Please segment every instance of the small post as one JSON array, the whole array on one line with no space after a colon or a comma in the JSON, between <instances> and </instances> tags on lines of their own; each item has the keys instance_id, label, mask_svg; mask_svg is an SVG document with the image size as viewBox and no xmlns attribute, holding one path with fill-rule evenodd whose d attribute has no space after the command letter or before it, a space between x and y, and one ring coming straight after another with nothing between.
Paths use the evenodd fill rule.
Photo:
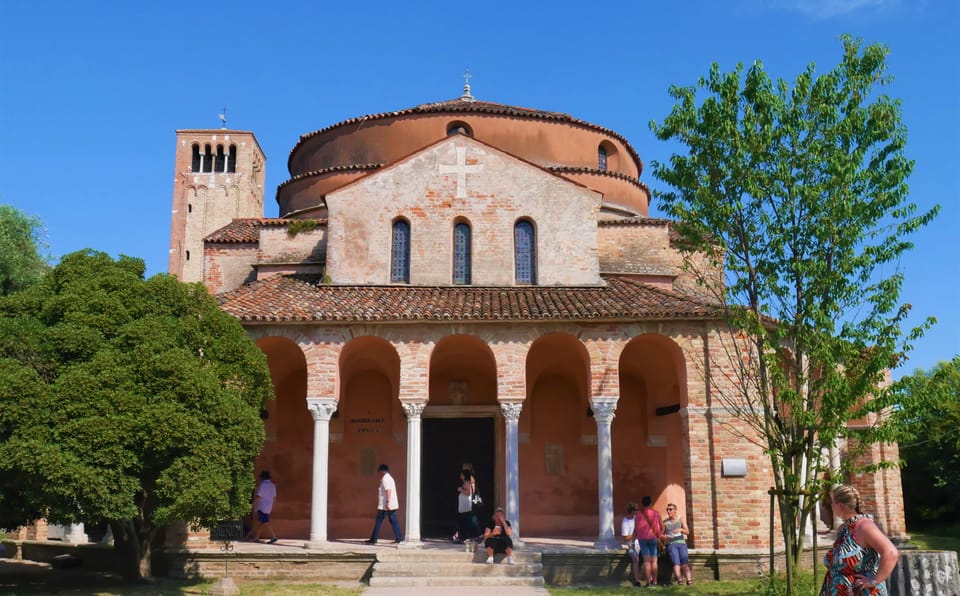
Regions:
<instances>
[{"instance_id":1,"label":"small post","mask_svg":"<svg viewBox=\"0 0 960 596\"><path fill-rule=\"evenodd\" d=\"M770 578L773 578L775 573L774 564L774 536L775 532L774 527L775 501L775 488L771 487L768 492L770 496L770 502L769 527L770 531L769 538L769 565L770 569L769 574Z\"/></svg>"},{"instance_id":2,"label":"small post","mask_svg":"<svg viewBox=\"0 0 960 596\"><path fill-rule=\"evenodd\" d=\"M229 577L229 555L234 549L232 542L243 538L242 520L223 520L218 522L216 526L211 529L210 540L223 542L220 548L225 554L224 558L225 566L225 574L211 590L210 593L220 596L234 595L239 594L239 590L232 578Z\"/></svg>"}]
</instances>

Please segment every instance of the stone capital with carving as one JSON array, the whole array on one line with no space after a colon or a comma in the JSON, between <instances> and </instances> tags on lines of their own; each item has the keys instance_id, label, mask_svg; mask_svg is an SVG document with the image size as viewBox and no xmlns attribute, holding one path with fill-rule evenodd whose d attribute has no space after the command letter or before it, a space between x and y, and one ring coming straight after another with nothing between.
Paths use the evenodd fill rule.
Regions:
<instances>
[{"instance_id":1,"label":"stone capital with carving","mask_svg":"<svg viewBox=\"0 0 960 596\"><path fill-rule=\"evenodd\" d=\"M615 415L615 411L617 404L617 398L593 398L590 401L595 420L599 423L611 423Z\"/></svg>"},{"instance_id":2,"label":"stone capital with carving","mask_svg":"<svg viewBox=\"0 0 960 596\"><path fill-rule=\"evenodd\" d=\"M499 405L506 420L514 422L518 421L523 406L523 402L501 402Z\"/></svg>"},{"instance_id":3,"label":"stone capital with carving","mask_svg":"<svg viewBox=\"0 0 960 596\"><path fill-rule=\"evenodd\" d=\"M401 401L401 406L405 414L408 419L419 419L427 403L420 402Z\"/></svg>"},{"instance_id":4,"label":"stone capital with carving","mask_svg":"<svg viewBox=\"0 0 960 596\"><path fill-rule=\"evenodd\" d=\"M307 398L307 407L315 421L329 421L338 408L338 400L331 398Z\"/></svg>"}]
</instances>

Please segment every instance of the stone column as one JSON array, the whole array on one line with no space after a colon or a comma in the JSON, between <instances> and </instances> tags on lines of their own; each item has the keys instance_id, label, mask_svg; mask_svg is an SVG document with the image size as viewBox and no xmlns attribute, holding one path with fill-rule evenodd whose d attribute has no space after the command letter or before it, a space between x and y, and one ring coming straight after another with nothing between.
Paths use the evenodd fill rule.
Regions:
<instances>
[{"instance_id":1,"label":"stone column","mask_svg":"<svg viewBox=\"0 0 960 596\"><path fill-rule=\"evenodd\" d=\"M505 419L506 435L505 439L506 443L505 448L506 460L505 464L506 474L506 496L505 511L507 518L511 521L513 533L513 540L517 546L521 545L520 536L519 491L519 457L518 422L522 407L522 402L501 402L500 407Z\"/></svg>"},{"instance_id":2,"label":"stone column","mask_svg":"<svg viewBox=\"0 0 960 596\"><path fill-rule=\"evenodd\" d=\"M426 403L403 401L401 405L407 417L407 501L406 529L404 529L405 543L412 544L419 544L421 539L420 532L420 516L421 452L422 448L421 427L421 415Z\"/></svg>"},{"instance_id":3,"label":"stone column","mask_svg":"<svg viewBox=\"0 0 960 596\"><path fill-rule=\"evenodd\" d=\"M307 398L307 406L313 418L313 451L311 509L310 544L319 546L327 541L328 488L329 450L329 421L339 405L337 400L332 398Z\"/></svg>"},{"instance_id":4,"label":"stone column","mask_svg":"<svg viewBox=\"0 0 960 596\"><path fill-rule=\"evenodd\" d=\"M66 542L77 544L88 543L88 538L85 529L84 523L80 522L81 523L70 524L64 538Z\"/></svg>"},{"instance_id":5,"label":"stone column","mask_svg":"<svg viewBox=\"0 0 960 596\"><path fill-rule=\"evenodd\" d=\"M593 548L604 550L621 548L614 534L614 523L612 464L612 451L611 426L617 403L617 399L599 397L591 399L591 407L598 430L597 454L598 458L599 526L599 537Z\"/></svg>"}]
</instances>

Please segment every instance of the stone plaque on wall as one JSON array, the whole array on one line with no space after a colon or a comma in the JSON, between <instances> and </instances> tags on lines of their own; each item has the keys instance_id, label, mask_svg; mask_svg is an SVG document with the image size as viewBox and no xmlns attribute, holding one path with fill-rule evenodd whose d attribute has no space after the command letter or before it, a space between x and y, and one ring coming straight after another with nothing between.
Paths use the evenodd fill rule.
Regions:
<instances>
[{"instance_id":1,"label":"stone plaque on wall","mask_svg":"<svg viewBox=\"0 0 960 596\"><path fill-rule=\"evenodd\" d=\"M451 405L462 405L466 403L468 394L468 383L464 380L455 380L449 382L449 397Z\"/></svg>"},{"instance_id":2,"label":"stone plaque on wall","mask_svg":"<svg viewBox=\"0 0 960 596\"><path fill-rule=\"evenodd\" d=\"M360 474L364 476L369 476L374 475L379 464L376 461L376 453L374 448L369 447L361 448L360 455Z\"/></svg>"},{"instance_id":3,"label":"stone plaque on wall","mask_svg":"<svg viewBox=\"0 0 960 596\"><path fill-rule=\"evenodd\" d=\"M545 445L545 474L548 476L559 476L564 474L564 465L563 446L558 444L556 445Z\"/></svg>"}]
</instances>

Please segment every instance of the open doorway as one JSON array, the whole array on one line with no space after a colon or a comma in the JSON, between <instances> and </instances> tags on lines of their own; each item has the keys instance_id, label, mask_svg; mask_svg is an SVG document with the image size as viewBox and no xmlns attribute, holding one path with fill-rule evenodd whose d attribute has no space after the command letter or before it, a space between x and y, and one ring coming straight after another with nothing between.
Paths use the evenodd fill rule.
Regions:
<instances>
[{"instance_id":1,"label":"open doorway","mask_svg":"<svg viewBox=\"0 0 960 596\"><path fill-rule=\"evenodd\" d=\"M495 471L495 433L493 416L476 418L425 418L422 422L421 527L421 535L425 538L451 537L457 527L457 478L462 465L471 462L476 473L478 491L487 507L492 506L495 493L494 479ZM486 521L481 512L480 524Z\"/></svg>"}]
</instances>

